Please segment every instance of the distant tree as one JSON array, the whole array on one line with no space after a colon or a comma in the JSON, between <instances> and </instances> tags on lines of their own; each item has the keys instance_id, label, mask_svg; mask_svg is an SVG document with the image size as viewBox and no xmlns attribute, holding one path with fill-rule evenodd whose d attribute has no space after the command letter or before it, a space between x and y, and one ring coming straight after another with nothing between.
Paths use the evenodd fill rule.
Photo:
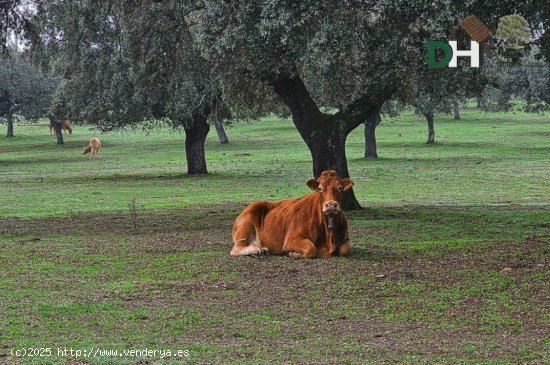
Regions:
<instances>
[{"instance_id":1,"label":"distant tree","mask_svg":"<svg viewBox=\"0 0 550 365\"><path fill-rule=\"evenodd\" d=\"M536 59L536 55L526 54L519 62L510 64L504 64L496 62L497 60L491 61L486 69L491 81L484 90L479 101L481 108L486 111L497 111L506 112L512 110L514 104L514 100L523 100L522 109L527 112L540 112L550 109L550 71L548 63Z\"/></svg>"},{"instance_id":2,"label":"distant tree","mask_svg":"<svg viewBox=\"0 0 550 365\"><path fill-rule=\"evenodd\" d=\"M14 129L13 124L13 110L15 106L13 102L10 98L10 96L6 90L2 90L4 91L0 94L0 115L5 116L6 120L7 128L7 137L14 137L13 130Z\"/></svg>"},{"instance_id":3,"label":"distant tree","mask_svg":"<svg viewBox=\"0 0 550 365\"><path fill-rule=\"evenodd\" d=\"M503 111L509 111L512 107L511 98L515 94L516 84L518 81L522 83L527 82L523 74L516 69L506 69L504 74L500 76L491 83L486 86L483 92L478 99L478 107L483 110L492 112ZM524 87L520 85L520 89Z\"/></svg>"},{"instance_id":4,"label":"distant tree","mask_svg":"<svg viewBox=\"0 0 550 365\"><path fill-rule=\"evenodd\" d=\"M444 100L440 99L436 95L429 92L424 89L417 86L415 89L416 93L415 98L411 102L414 107L424 116L427 122L428 130L428 137L427 144L433 144L435 141L434 114L438 112L448 112L449 105Z\"/></svg>"},{"instance_id":5,"label":"distant tree","mask_svg":"<svg viewBox=\"0 0 550 365\"><path fill-rule=\"evenodd\" d=\"M417 73L415 82L414 82L408 95L408 101L414 106L416 111L424 116L427 122L428 130L428 136L427 143L431 144L435 142L435 133L434 118L436 113L453 113L454 120L460 118L458 109L459 104L465 102L467 99L476 97L482 93L487 82L487 79L481 68L471 68L466 64L459 64L458 68L428 69L424 69ZM465 63L469 61L459 60L459 62Z\"/></svg>"},{"instance_id":6,"label":"distant tree","mask_svg":"<svg viewBox=\"0 0 550 365\"><path fill-rule=\"evenodd\" d=\"M457 98L453 98L452 101L452 107L453 117L455 120L459 120L461 119L460 114L459 101Z\"/></svg>"},{"instance_id":7,"label":"distant tree","mask_svg":"<svg viewBox=\"0 0 550 365\"><path fill-rule=\"evenodd\" d=\"M18 115L28 120L35 121L39 118L44 116L48 112L57 83L57 79L51 75L43 72L34 67L22 54L12 51L7 58L0 58L0 118L5 120L7 125L7 137L14 137L14 115Z\"/></svg>"},{"instance_id":8,"label":"distant tree","mask_svg":"<svg viewBox=\"0 0 550 365\"><path fill-rule=\"evenodd\" d=\"M229 140L225 131L223 124L220 120L215 120L215 126L218 137L219 140L221 144L228 144L229 142Z\"/></svg>"},{"instance_id":9,"label":"distant tree","mask_svg":"<svg viewBox=\"0 0 550 365\"><path fill-rule=\"evenodd\" d=\"M376 129L381 122L383 116L395 117L404 110L404 104L399 99L393 98L386 101L382 106L381 110L371 118L364 122L364 133L365 145L364 158L378 158L376 139Z\"/></svg>"},{"instance_id":10,"label":"distant tree","mask_svg":"<svg viewBox=\"0 0 550 365\"><path fill-rule=\"evenodd\" d=\"M528 87L523 94L526 101L527 102L525 110L532 112L538 112L550 110L550 64L541 60L530 63L528 67L524 67L525 75L528 83Z\"/></svg>"},{"instance_id":11,"label":"distant tree","mask_svg":"<svg viewBox=\"0 0 550 365\"><path fill-rule=\"evenodd\" d=\"M214 122L215 127L219 140L221 144L228 144L229 140L225 131L224 122L230 121L233 117L231 112L228 106L219 99L217 99L214 106L213 111L211 114L211 118Z\"/></svg>"},{"instance_id":12,"label":"distant tree","mask_svg":"<svg viewBox=\"0 0 550 365\"><path fill-rule=\"evenodd\" d=\"M365 150L364 157L367 158L377 158L378 156L377 152L376 137L375 132L377 127L381 121L381 116L379 111L370 117L367 121L363 123L364 125Z\"/></svg>"}]
</instances>

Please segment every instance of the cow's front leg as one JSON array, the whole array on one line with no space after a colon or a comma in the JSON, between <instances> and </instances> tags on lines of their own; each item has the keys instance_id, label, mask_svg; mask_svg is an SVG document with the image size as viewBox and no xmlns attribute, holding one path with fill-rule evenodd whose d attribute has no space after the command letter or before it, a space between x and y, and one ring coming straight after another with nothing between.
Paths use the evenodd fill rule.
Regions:
<instances>
[{"instance_id":1,"label":"cow's front leg","mask_svg":"<svg viewBox=\"0 0 550 365\"><path fill-rule=\"evenodd\" d=\"M283 251L288 253L289 256L295 258L315 258L317 255L317 250L315 246L310 239L306 239L293 238L286 240L283 246Z\"/></svg>"}]
</instances>

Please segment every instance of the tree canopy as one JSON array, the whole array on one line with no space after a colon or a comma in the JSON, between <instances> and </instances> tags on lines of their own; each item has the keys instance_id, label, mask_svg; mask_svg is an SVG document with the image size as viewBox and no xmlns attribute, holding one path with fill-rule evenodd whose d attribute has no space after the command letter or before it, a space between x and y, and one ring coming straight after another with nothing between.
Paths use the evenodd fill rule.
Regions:
<instances>
[{"instance_id":1,"label":"tree canopy","mask_svg":"<svg viewBox=\"0 0 550 365\"><path fill-rule=\"evenodd\" d=\"M136 128L150 128L160 121L167 122L175 128L182 128L186 133L186 152L189 173L207 173L204 153L204 141L209 129L206 119L214 108L221 104L219 100L220 94L215 79L211 76L209 66L195 47L185 16L187 12L185 3L178 1L152 2L148 1L124 2L109 0L96 1L80 0L71 0L62 2L53 2L44 6L37 19L41 32L41 38L34 51L43 58L49 58L49 65L64 77L54 101L54 108L56 112L78 122L92 123L104 130L112 130L128 126Z\"/></svg>"}]
</instances>

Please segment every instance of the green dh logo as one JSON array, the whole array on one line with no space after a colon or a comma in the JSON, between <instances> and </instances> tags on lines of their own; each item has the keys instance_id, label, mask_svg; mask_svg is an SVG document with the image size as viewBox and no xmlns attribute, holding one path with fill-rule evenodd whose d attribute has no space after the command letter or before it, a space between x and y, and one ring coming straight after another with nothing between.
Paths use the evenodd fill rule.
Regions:
<instances>
[{"instance_id":1,"label":"green dh logo","mask_svg":"<svg viewBox=\"0 0 550 365\"><path fill-rule=\"evenodd\" d=\"M458 64L458 57L470 57L470 67L479 67L479 44L475 41L470 42L471 47L470 50L458 50L457 41L450 41L446 43L442 41L429 41L428 46L428 67L431 69L439 69L447 66L456 68ZM437 49L440 49L444 55L443 59L437 59L436 57Z\"/></svg>"},{"instance_id":2,"label":"green dh logo","mask_svg":"<svg viewBox=\"0 0 550 365\"><path fill-rule=\"evenodd\" d=\"M457 67L457 57L470 57L470 67L479 67L479 45L488 39L492 34L488 28L475 16L468 16L459 22L458 26L450 37L453 38L455 33L459 28L466 32L472 39L470 43L470 50L458 50L457 41L444 42L440 41L430 41L428 44L428 67L431 69L439 69L448 65L450 67ZM441 50L444 56L443 59L437 59L437 49Z\"/></svg>"}]
</instances>

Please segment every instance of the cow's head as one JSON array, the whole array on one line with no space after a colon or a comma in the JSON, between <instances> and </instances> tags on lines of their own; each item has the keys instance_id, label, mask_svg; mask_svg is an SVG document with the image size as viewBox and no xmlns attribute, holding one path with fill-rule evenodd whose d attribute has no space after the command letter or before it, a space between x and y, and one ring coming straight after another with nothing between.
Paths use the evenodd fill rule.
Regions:
<instances>
[{"instance_id":1,"label":"cow's head","mask_svg":"<svg viewBox=\"0 0 550 365\"><path fill-rule=\"evenodd\" d=\"M85 147L82 153L84 155L90 152L91 150L91 145L89 145Z\"/></svg>"},{"instance_id":2,"label":"cow's head","mask_svg":"<svg viewBox=\"0 0 550 365\"><path fill-rule=\"evenodd\" d=\"M313 190L321 196L322 210L323 214L328 218L328 228L333 228L333 219L337 214L341 212L341 205L342 193L352 188L354 182L349 178L341 179L335 171L331 170L323 171L318 179L311 179L307 181L307 185Z\"/></svg>"}]
</instances>

